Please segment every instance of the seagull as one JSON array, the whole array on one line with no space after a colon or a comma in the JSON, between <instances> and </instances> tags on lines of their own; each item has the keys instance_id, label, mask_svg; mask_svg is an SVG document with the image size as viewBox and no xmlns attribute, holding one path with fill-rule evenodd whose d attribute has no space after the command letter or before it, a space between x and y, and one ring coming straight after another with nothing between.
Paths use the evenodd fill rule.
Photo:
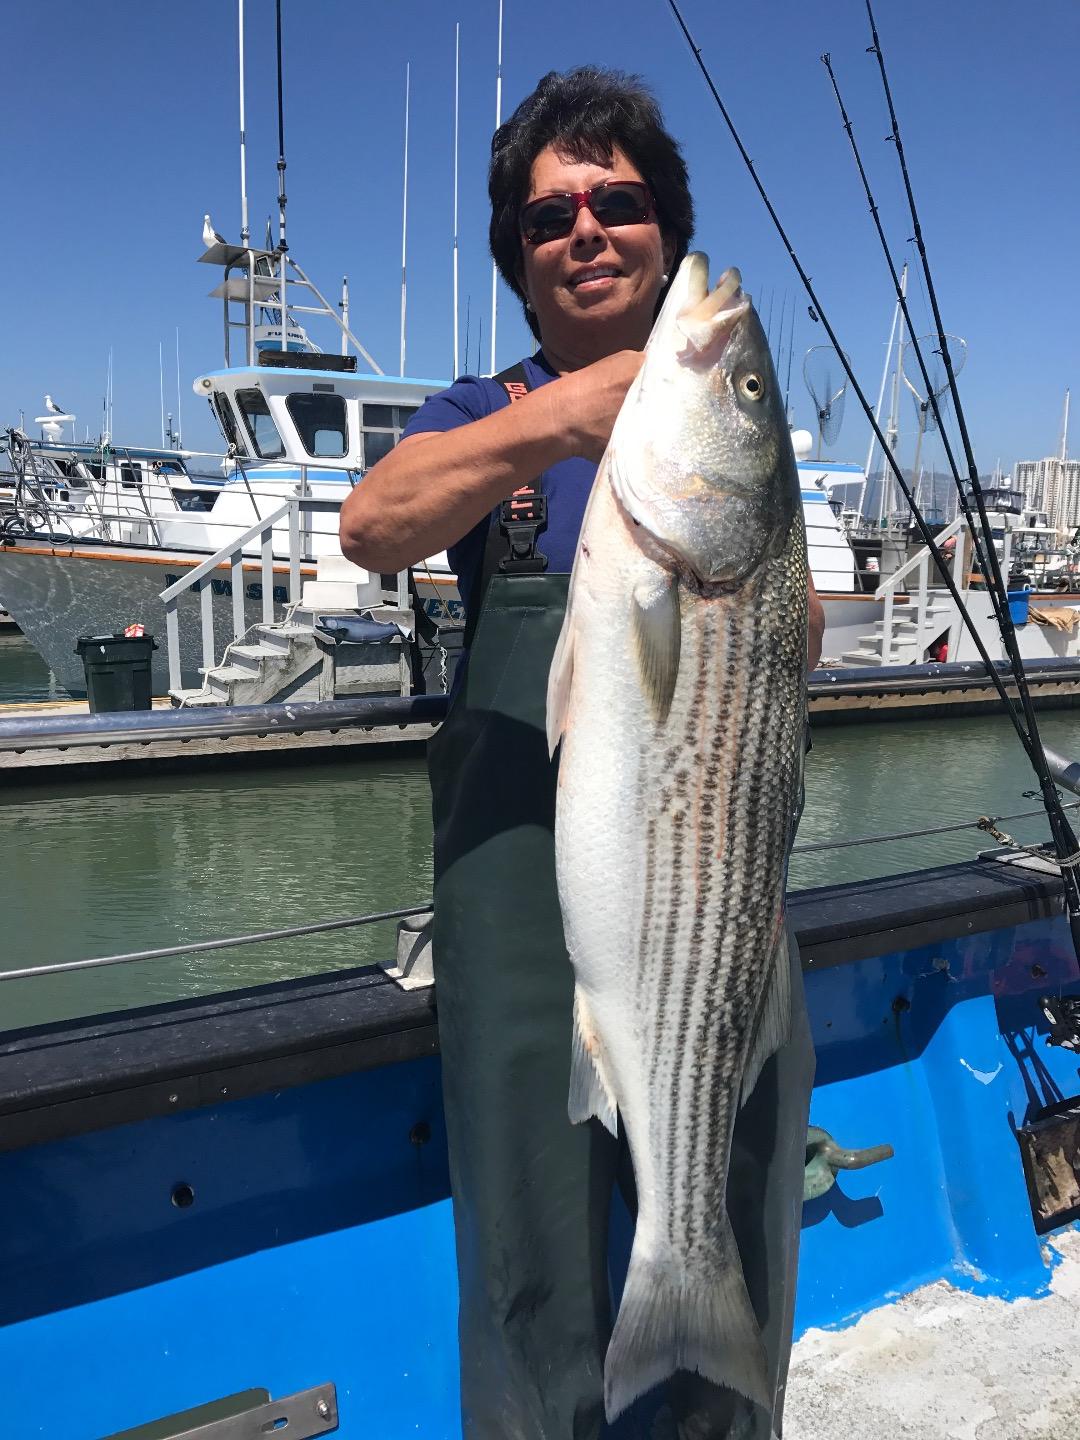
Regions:
<instances>
[{"instance_id":1,"label":"seagull","mask_svg":"<svg viewBox=\"0 0 1080 1440\"><path fill-rule=\"evenodd\" d=\"M50 394L45 394L45 408L54 415L66 415L64 409L54 402Z\"/></svg>"},{"instance_id":2,"label":"seagull","mask_svg":"<svg viewBox=\"0 0 1080 1440\"><path fill-rule=\"evenodd\" d=\"M202 234L203 243L208 249L216 243L226 244L225 238L214 229L212 225L209 213L204 215L204 224Z\"/></svg>"}]
</instances>

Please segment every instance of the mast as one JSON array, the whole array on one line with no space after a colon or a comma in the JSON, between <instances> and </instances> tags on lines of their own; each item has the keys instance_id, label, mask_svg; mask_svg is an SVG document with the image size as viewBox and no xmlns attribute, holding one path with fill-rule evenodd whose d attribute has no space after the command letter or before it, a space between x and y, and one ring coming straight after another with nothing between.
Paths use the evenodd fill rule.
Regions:
<instances>
[{"instance_id":1,"label":"mast","mask_svg":"<svg viewBox=\"0 0 1080 1440\"><path fill-rule=\"evenodd\" d=\"M895 458L899 435L899 416L901 383L905 337L905 325L903 313L900 314L898 326L897 360L894 377L890 415L885 436L890 451ZM892 485L887 485L883 474L882 494L879 499L879 527L885 513L885 495ZM901 284L906 286L906 266L905 264Z\"/></svg>"},{"instance_id":2,"label":"mast","mask_svg":"<svg viewBox=\"0 0 1080 1440\"><path fill-rule=\"evenodd\" d=\"M459 154L459 81L460 21L455 26L454 116L453 207L452 288L453 323L453 363L452 375L455 380L459 374L459 301L458 208L459 191L458 178Z\"/></svg>"},{"instance_id":3,"label":"mast","mask_svg":"<svg viewBox=\"0 0 1080 1440\"><path fill-rule=\"evenodd\" d=\"M1070 389L1066 388L1065 393L1063 418L1060 451L1060 459L1063 465L1066 461L1068 449L1067 443L1068 439L1069 414L1070 404Z\"/></svg>"},{"instance_id":4,"label":"mast","mask_svg":"<svg viewBox=\"0 0 1080 1440\"><path fill-rule=\"evenodd\" d=\"M496 82L496 112L495 127L498 131L501 122L502 60L503 34L503 0L499 0L497 61ZM497 274L497 268L493 260L492 274L491 305L490 372L493 376L496 372Z\"/></svg>"},{"instance_id":5,"label":"mast","mask_svg":"<svg viewBox=\"0 0 1080 1440\"><path fill-rule=\"evenodd\" d=\"M245 86L244 39L244 0L238 0L239 69L240 145L241 219L241 244L247 248L250 238L246 170Z\"/></svg>"},{"instance_id":6,"label":"mast","mask_svg":"<svg viewBox=\"0 0 1080 1440\"><path fill-rule=\"evenodd\" d=\"M278 245L279 255L279 283L281 338L281 351L287 350L287 326L286 277L285 259L287 254L285 174L286 164L284 148L282 51L281 22L281 0L276 0L277 101L279 150L277 165L278 177L279 233Z\"/></svg>"},{"instance_id":7,"label":"mast","mask_svg":"<svg viewBox=\"0 0 1080 1440\"><path fill-rule=\"evenodd\" d=\"M900 304L898 300L895 306L875 411L875 423L880 423L881 411L891 358L897 323L900 316ZM861 523L865 493L877 443L876 434L872 431L871 438L856 510L857 514L856 523ZM905 261L901 277L901 288L906 293L907 265Z\"/></svg>"},{"instance_id":8,"label":"mast","mask_svg":"<svg viewBox=\"0 0 1080 1440\"><path fill-rule=\"evenodd\" d=\"M401 262L400 340L400 364L399 375L404 378L405 370L406 344L406 250L407 228L408 170L409 111L410 99L410 63L406 63L404 145L403 204Z\"/></svg>"},{"instance_id":9,"label":"mast","mask_svg":"<svg viewBox=\"0 0 1080 1440\"><path fill-rule=\"evenodd\" d=\"M346 274L342 282L342 299L339 305L342 312L342 322L341 355L347 355L348 351L349 311L349 301L348 278Z\"/></svg>"},{"instance_id":10,"label":"mast","mask_svg":"<svg viewBox=\"0 0 1080 1440\"><path fill-rule=\"evenodd\" d=\"M179 330L176 326L175 338L176 342L176 365L177 387L177 437L178 441L177 448L180 448L182 434L181 403L180 362Z\"/></svg>"}]
</instances>

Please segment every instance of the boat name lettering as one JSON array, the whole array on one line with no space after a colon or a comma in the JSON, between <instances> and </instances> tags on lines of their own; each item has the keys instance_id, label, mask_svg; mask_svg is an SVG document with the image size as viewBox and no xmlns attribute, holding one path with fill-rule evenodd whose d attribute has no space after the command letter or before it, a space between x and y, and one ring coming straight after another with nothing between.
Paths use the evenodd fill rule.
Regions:
<instances>
[{"instance_id":1,"label":"boat name lettering","mask_svg":"<svg viewBox=\"0 0 1080 1440\"><path fill-rule=\"evenodd\" d=\"M210 583L213 595L232 597L232 581L212 577ZM261 582L252 582L245 587L245 598L255 601L262 600L263 591ZM288 588L284 585L273 585L273 600L277 603L284 604L288 603ZM176 584L182 577L174 574L165 575L166 587Z\"/></svg>"}]
</instances>

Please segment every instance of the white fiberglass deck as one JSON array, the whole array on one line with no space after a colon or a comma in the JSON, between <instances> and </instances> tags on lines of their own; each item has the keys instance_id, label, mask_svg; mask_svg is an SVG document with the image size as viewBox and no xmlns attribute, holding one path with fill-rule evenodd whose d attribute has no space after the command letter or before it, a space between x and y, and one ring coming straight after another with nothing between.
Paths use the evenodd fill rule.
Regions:
<instances>
[{"instance_id":1,"label":"white fiberglass deck","mask_svg":"<svg viewBox=\"0 0 1080 1440\"><path fill-rule=\"evenodd\" d=\"M785 1408L784 1440L1050 1440L1073 1440L1080 1432L1080 1236L1075 1229L1053 1239L1052 1251L1058 1258L1047 1297L1010 1302L974 1296L940 1281L862 1317L856 1325L837 1331L810 1330L794 1347Z\"/></svg>"}]
</instances>

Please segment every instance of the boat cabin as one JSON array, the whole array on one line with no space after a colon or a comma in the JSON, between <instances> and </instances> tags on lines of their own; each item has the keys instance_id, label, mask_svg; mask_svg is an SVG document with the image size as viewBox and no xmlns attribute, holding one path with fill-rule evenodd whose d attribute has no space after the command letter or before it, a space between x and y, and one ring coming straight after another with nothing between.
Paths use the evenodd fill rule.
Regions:
<instances>
[{"instance_id":1,"label":"boat cabin","mask_svg":"<svg viewBox=\"0 0 1080 1440\"><path fill-rule=\"evenodd\" d=\"M281 467L279 478L296 480L296 466L304 467L312 478L346 481L349 471L364 473L395 446L408 422L427 397L446 386L446 381L356 373L356 357L263 349L255 366L232 367L196 378L193 389L208 401L233 457L258 466L260 479L273 478L276 467Z\"/></svg>"}]
</instances>

